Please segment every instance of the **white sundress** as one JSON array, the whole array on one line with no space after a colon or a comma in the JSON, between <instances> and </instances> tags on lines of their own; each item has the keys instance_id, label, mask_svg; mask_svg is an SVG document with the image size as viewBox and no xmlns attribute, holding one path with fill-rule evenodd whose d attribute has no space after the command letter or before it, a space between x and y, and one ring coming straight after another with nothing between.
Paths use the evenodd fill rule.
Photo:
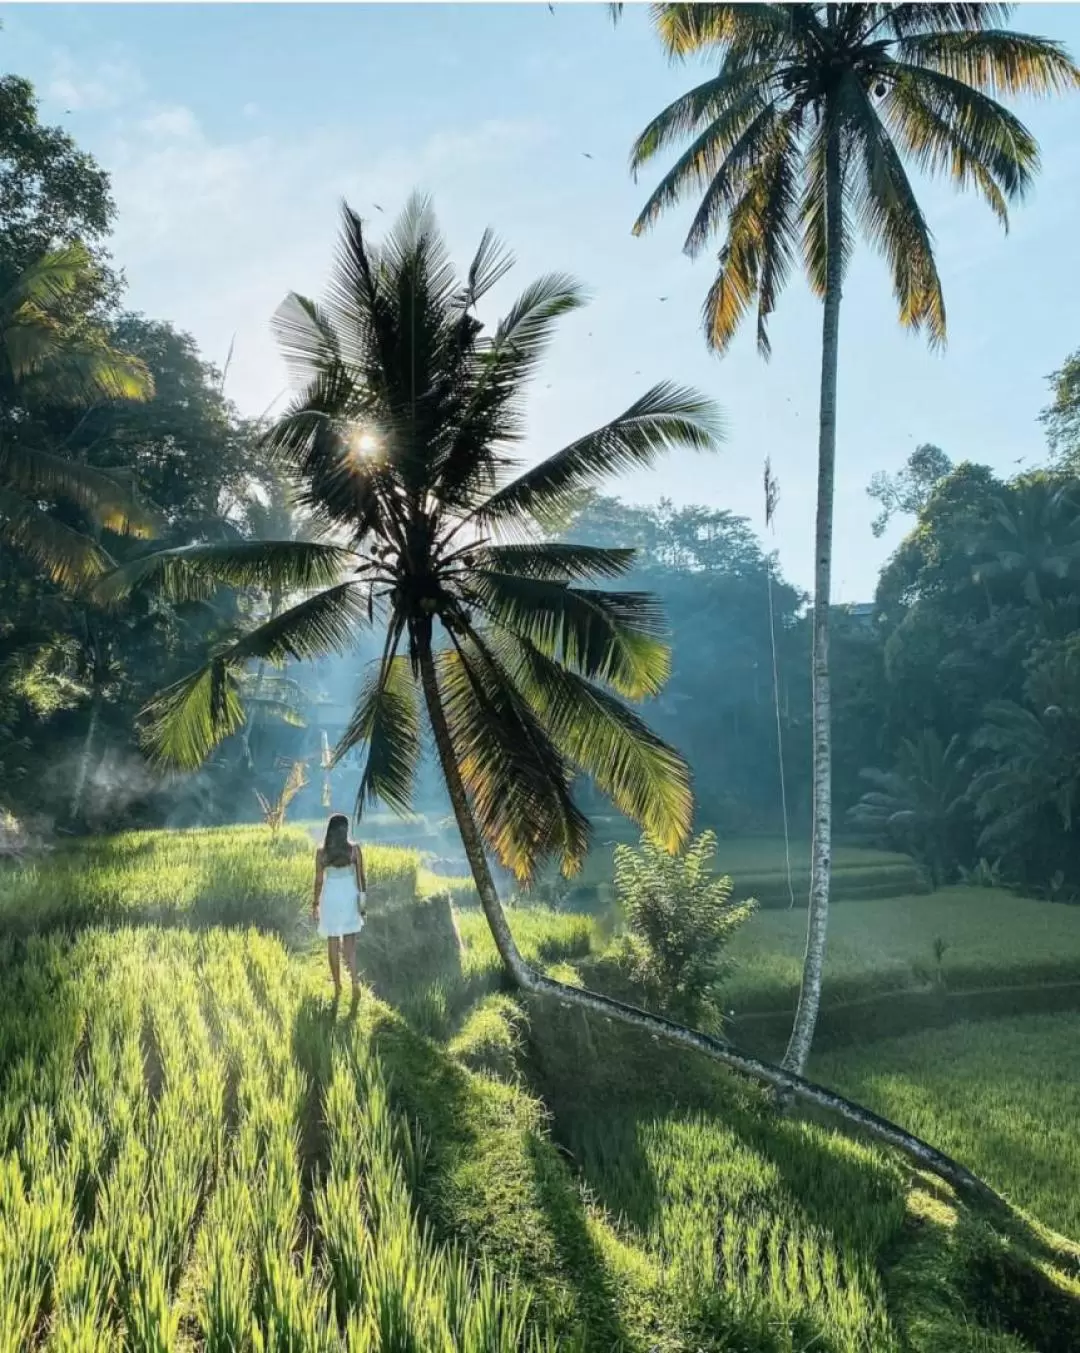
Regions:
<instances>
[{"instance_id":1,"label":"white sundress","mask_svg":"<svg viewBox=\"0 0 1080 1353\"><path fill-rule=\"evenodd\" d=\"M324 879L319 902L318 933L327 938L357 934L363 929L364 921L360 913L365 904L365 894L360 891L357 883L355 865L350 864L346 866L324 866Z\"/></svg>"}]
</instances>

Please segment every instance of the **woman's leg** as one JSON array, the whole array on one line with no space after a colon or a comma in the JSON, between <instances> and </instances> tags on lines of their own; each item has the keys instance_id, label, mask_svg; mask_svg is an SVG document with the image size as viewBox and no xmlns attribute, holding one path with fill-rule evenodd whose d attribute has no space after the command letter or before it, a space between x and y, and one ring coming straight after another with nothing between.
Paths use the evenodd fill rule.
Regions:
<instances>
[{"instance_id":1,"label":"woman's leg","mask_svg":"<svg viewBox=\"0 0 1080 1353\"><path fill-rule=\"evenodd\" d=\"M356 960L356 934L350 934L343 937L343 943L345 958L352 984L352 991L354 999L359 997L359 983Z\"/></svg>"},{"instance_id":2,"label":"woman's leg","mask_svg":"<svg viewBox=\"0 0 1080 1353\"><path fill-rule=\"evenodd\" d=\"M335 994L335 999L339 997L341 989L340 966L340 940L337 936L328 938L328 957Z\"/></svg>"}]
</instances>

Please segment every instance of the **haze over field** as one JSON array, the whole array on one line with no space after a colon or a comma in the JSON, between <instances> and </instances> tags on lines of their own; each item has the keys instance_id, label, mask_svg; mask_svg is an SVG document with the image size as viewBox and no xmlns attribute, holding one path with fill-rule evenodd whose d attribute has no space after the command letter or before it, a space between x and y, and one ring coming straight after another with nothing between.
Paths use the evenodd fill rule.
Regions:
<instances>
[{"instance_id":1,"label":"haze over field","mask_svg":"<svg viewBox=\"0 0 1080 1353\"><path fill-rule=\"evenodd\" d=\"M159 6L3 10L0 85L0 1353L1064 1353L1080 1345L1080 501L1079 64L1078 10L967 4ZM663 57L710 54L704 75Z\"/></svg>"}]
</instances>

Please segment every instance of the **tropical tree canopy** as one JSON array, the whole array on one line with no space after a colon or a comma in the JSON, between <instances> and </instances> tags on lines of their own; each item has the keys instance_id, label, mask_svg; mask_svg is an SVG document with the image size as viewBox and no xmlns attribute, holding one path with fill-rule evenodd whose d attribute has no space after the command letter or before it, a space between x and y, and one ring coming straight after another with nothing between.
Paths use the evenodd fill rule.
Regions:
<instances>
[{"instance_id":1,"label":"tropical tree canopy","mask_svg":"<svg viewBox=\"0 0 1080 1353\"><path fill-rule=\"evenodd\" d=\"M635 172L664 150L690 142L650 196L634 227L639 233L687 195L700 199L686 239L686 252L696 257L726 225L717 274L704 305L705 328L710 345L722 352L756 303L758 347L769 352L768 319L797 259L801 258L816 294L826 295L826 190L828 146L836 147L841 188L840 266L845 269L858 231L887 258L902 322L938 343L945 339L946 313L930 232L904 163L973 188L1007 226L1009 203L1024 196L1038 167L1038 147L1026 126L996 100L999 95L1041 95L1080 85L1080 73L1057 42L1004 29L1013 6L1000 4L670 4L653 6L656 25L669 54L678 59L697 54L719 62L719 71L663 109L641 134L632 151Z\"/></svg>"},{"instance_id":2,"label":"tropical tree canopy","mask_svg":"<svg viewBox=\"0 0 1080 1353\"><path fill-rule=\"evenodd\" d=\"M436 697L481 833L505 865L524 879L547 854L573 872L588 850L589 824L572 797L574 776L585 773L626 813L669 849L686 840L692 814L687 764L623 703L657 694L670 670L664 619L647 592L590 585L626 574L634 551L546 541L538 528L571 509L581 492L621 469L646 466L671 447L713 449L720 436L716 409L697 393L669 384L652 387L621 414L529 468L520 469L525 391L561 317L583 304L578 286L565 275L544 276L527 287L491 331L477 317L477 306L513 264L508 251L487 231L464 277L456 275L427 200L416 197L378 248L368 242L361 219L346 206L333 281L324 304L292 294L277 313L276 330L300 391L267 438L313 528L313 538L159 550L131 561L98 584L97 597L117 601L139 584L154 583L174 599L206 595L220 583L280 588L287 607L163 694L149 713L148 738L157 758L191 768L245 719L238 683L249 660L303 659L350 649L363 625L385 623L384 653L367 678L337 756L362 745L367 753L357 808L377 799L401 811L409 806L421 749L421 669L437 672Z\"/></svg>"},{"instance_id":3,"label":"tropical tree canopy","mask_svg":"<svg viewBox=\"0 0 1080 1353\"><path fill-rule=\"evenodd\" d=\"M108 559L96 542L49 511L42 502L64 501L79 508L95 525L121 533L150 534L153 516L138 503L122 476L102 472L48 446L48 439L26 410L61 405L88 407L101 402L149 399L153 393L153 378L140 360L110 345L104 332L83 317L72 319L67 303L87 287L96 267L85 247L77 242L40 258L0 289L0 538L24 552L60 584L71 587L106 570Z\"/></svg>"}]
</instances>

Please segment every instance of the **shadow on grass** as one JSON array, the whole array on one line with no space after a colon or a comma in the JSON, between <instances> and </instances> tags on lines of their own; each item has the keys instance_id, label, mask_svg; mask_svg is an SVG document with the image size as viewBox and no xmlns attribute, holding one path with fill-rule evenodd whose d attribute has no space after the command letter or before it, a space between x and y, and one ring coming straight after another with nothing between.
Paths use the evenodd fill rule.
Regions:
<instances>
[{"instance_id":1,"label":"shadow on grass","mask_svg":"<svg viewBox=\"0 0 1080 1353\"><path fill-rule=\"evenodd\" d=\"M1039 1349L1080 1348L1080 1249L1043 1232L1018 1214L987 1216L960 1203L943 1186L925 1185L958 1214L955 1224L937 1229L914 1223L907 1207L912 1176L905 1162L880 1148L869 1149L814 1122L778 1114L765 1094L702 1058L650 1042L635 1031L545 1002L530 1003L530 1069L533 1086L553 1112L555 1136L568 1150L592 1192L612 1215L623 1219L646 1244L666 1246L675 1206L715 1208L720 1253L725 1225L743 1229L762 1213L791 1218L799 1232L819 1232L854 1272L885 1273L896 1263L902 1299L889 1303L889 1320L903 1330L918 1304L920 1322L940 1332L941 1348L967 1322L991 1332L1009 1331ZM724 1158L721 1169L701 1167L697 1178L677 1177L679 1147L666 1140L681 1131L693 1134L697 1118L712 1124L716 1139L706 1149ZM925 1270L917 1283L904 1290L902 1273L920 1247ZM926 1274L948 1274L937 1284L944 1296L928 1307ZM829 1335L813 1315L814 1347L829 1348ZM723 1323L729 1315L721 1304L706 1319Z\"/></svg>"},{"instance_id":2,"label":"shadow on grass","mask_svg":"<svg viewBox=\"0 0 1080 1353\"><path fill-rule=\"evenodd\" d=\"M386 1073L394 1106L419 1126L428 1147L417 1203L442 1239L454 1237L492 1256L506 1271L535 1287L560 1331L560 1348L580 1347L600 1353L644 1349L648 1346L624 1324L625 1296L591 1236L585 1204L573 1176L546 1135L540 1108L524 1095L491 1079L471 1075L431 1044L388 1015L377 1015L372 1033L373 1046Z\"/></svg>"}]
</instances>

